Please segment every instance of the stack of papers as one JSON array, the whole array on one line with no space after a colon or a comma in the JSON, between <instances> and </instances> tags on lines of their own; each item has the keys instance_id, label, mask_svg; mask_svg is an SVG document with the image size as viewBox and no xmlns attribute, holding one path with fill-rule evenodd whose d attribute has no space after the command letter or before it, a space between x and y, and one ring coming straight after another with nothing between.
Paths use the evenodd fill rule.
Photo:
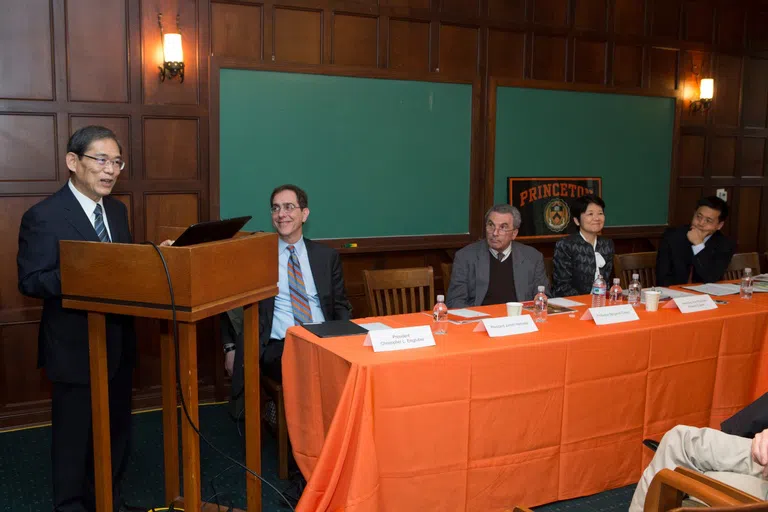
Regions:
<instances>
[{"instance_id":1,"label":"stack of papers","mask_svg":"<svg viewBox=\"0 0 768 512\"><path fill-rule=\"evenodd\" d=\"M465 309L454 309L448 310L449 321L456 324L460 324L476 322L480 321L482 318L491 316L489 314L463 308Z\"/></svg>"},{"instance_id":2,"label":"stack of papers","mask_svg":"<svg viewBox=\"0 0 768 512\"><path fill-rule=\"evenodd\" d=\"M684 288L706 294L716 296L723 296L737 294L740 292L740 286L735 284L723 284L710 283L706 284L693 286L684 286Z\"/></svg>"},{"instance_id":3,"label":"stack of papers","mask_svg":"<svg viewBox=\"0 0 768 512\"><path fill-rule=\"evenodd\" d=\"M659 301L663 301L681 297L694 296L695 294L690 293L672 289L664 287L653 287L642 290L644 291L651 290L662 292ZM641 294L641 303L645 304L645 298L644 294ZM628 294L628 290L623 290L623 296L626 298Z\"/></svg>"}]
</instances>

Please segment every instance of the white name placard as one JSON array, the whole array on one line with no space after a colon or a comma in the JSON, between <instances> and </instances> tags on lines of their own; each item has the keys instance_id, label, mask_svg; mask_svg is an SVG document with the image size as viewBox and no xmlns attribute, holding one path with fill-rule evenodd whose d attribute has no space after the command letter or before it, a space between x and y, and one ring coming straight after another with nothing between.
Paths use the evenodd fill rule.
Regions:
<instances>
[{"instance_id":1,"label":"white name placard","mask_svg":"<svg viewBox=\"0 0 768 512\"><path fill-rule=\"evenodd\" d=\"M530 315L520 315L518 316L484 319L475 327L474 332L488 332L489 337L497 337L536 332L539 330Z\"/></svg>"},{"instance_id":2,"label":"white name placard","mask_svg":"<svg viewBox=\"0 0 768 512\"><path fill-rule=\"evenodd\" d=\"M717 309L717 305L713 300L710 295L694 295L696 296L680 297L671 300L664 308L672 308L677 307L683 313L689 313Z\"/></svg>"},{"instance_id":3,"label":"white name placard","mask_svg":"<svg viewBox=\"0 0 768 512\"><path fill-rule=\"evenodd\" d=\"M430 326L418 326L416 327L402 328L383 330L377 330L369 331L365 340L364 345L373 347L374 352L379 352L403 350L425 347L435 345L435 341Z\"/></svg>"},{"instance_id":4,"label":"white name placard","mask_svg":"<svg viewBox=\"0 0 768 512\"><path fill-rule=\"evenodd\" d=\"M616 305L597 308L589 308L582 318L584 320L594 319L596 325L603 325L612 324L640 320L633 306L629 305Z\"/></svg>"}]
</instances>

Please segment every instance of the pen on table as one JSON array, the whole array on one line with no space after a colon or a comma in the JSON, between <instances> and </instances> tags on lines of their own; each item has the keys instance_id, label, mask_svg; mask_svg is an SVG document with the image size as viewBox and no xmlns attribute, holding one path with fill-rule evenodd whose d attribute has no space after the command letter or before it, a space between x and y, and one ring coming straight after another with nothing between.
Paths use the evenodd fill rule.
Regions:
<instances>
[{"instance_id":1,"label":"pen on table","mask_svg":"<svg viewBox=\"0 0 768 512\"><path fill-rule=\"evenodd\" d=\"M359 244L355 243L346 243L341 246L344 248L357 248Z\"/></svg>"}]
</instances>

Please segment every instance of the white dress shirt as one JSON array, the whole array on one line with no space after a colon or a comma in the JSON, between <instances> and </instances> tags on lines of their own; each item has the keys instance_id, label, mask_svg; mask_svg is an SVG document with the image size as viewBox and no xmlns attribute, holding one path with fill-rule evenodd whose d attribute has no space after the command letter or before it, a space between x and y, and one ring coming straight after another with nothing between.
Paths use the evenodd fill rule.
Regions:
<instances>
[{"instance_id":1,"label":"white dress shirt","mask_svg":"<svg viewBox=\"0 0 768 512\"><path fill-rule=\"evenodd\" d=\"M501 251L502 257L501 255L500 261L502 262L507 259L511 253L511 242L504 251ZM489 247L489 249L494 259L499 259L499 252L494 249Z\"/></svg>"},{"instance_id":2,"label":"white dress shirt","mask_svg":"<svg viewBox=\"0 0 768 512\"><path fill-rule=\"evenodd\" d=\"M606 265L606 262L604 258L600 253L596 251L597 237L595 239L594 243L590 243L584 236L580 229L579 232L580 235L584 241L592 245L595 254L596 266L596 272L595 277L600 273L600 269Z\"/></svg>"},{"instance_id":3,"label":"white dress shirt","mask_svg":"<svg viewBox=\"0 0 768 512\"><path fill-rule=\"evenodd\" d=\"M71 179L68 182L69 187L80 204L95 230L95 210L97 204L101 205L102 211L102 216L105 227L109 236L110 240L114 241L110 229L105 208L104 209L103 199L100 199L98 203L93 201L93 200L82 193L75 187Z\"/></svg>"},{"instance_id":4,"label":"white dress shirt","mask_svg":"<svg viewBox=\"0 0 768 512\"><path fill-rule=\"evenodd\" d=\"M272 327L270 339L284 339L287 329L295 324L289 286L287 266L290 257L289 244L278 238L278 248L279 258L278 262L279 278L278 284L279 292L275 299ZM311 269L303 236L297 243L293 244L301 269L310 308L313 323L319 323L325 321Z\"/></svg>"},{"instance_id":5,"label":"white dress shirt","mask_svg":"<svg viewBox=\"0 0 768 512\"><path fill-rule=\"evenodd\" d=\"M692 250L694 255L696 255L704 249L705 247L706 242L710 239L712 235L708 235L704 240L702 243L695 245L692 246Z\"/></svg>"}]
</instances>

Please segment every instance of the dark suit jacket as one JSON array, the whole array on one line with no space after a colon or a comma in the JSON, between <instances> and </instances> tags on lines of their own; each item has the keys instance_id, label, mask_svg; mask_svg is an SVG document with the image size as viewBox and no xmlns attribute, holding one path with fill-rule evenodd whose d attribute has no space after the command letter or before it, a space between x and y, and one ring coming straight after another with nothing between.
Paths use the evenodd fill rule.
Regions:
<instances>
[{"instance_id":1,"label":"dark suit jacket","mask_svg":"<svg viewBox=\"0 0 768 512\"><path fill-rule=\"evenodd\" d=\"M69 187L65 185L62 189L29 209L22 218L19 236L19 244L17 260L18 272L18 286L21 293L27 296L43 299L43 309L38 338L38 366L45 368L47 375L52 381L87 385L89 381L89 356L87 312L62 308L59 250L59 240L76 240L100 242L89 219ZM122 364L134 365L135 359L135 336L132 317L107 315L106 322L108 357L108 369L110 379ZM120 201L106 196L103 201L112 241L118 243L132 243L126 208Z\"/></svg>"},{"instance_id":2,"label":"dark suit jacket","mask_svg":"<svg viewBox=\"0 0 768 512\"><path fill-rule=\"evenodd\" d=\"M757 434L768 428L768 393L766 393L746 407L728 419L721 423L721 430L726 433L743 437L752 438Z\"/></svg>"},{"instance_id":3,"label":"dark suit jacket","mask_svg":"<svg viewBox=\"0 0 768 512\"><path fill-rule=\"evenodd\" d=\"M715 232L706 243L704 249L694 257L691 244L686 235L691 227L687 225L666 230L661 241L657 255L656 270L657 286L667 286L687 283L691 269L693 268L692 282L699 283L708 283L720 281L723 277L734 253L735 243L719 231Z\"/></svg>"},{"instance_id":4,"label":"dark suit jacket","mask_svg":"<svg viewBox=\"0 0 768 512\"><path fill-rule=\"evenodd\" d=\"M490 277L490 255L488 243L484 239L464 247L455 254L450 282L446 295L446 304L450 309L469 307L482 305L488 290ZM542 254L532 247L513 241L511 253L513 268L515 290L518 301L528 301L533 299L538 292L538 286L543 285L547 294L549 294L549 280L547 276Z\"/></svg>"},{"instance_id":5,"label":"dark suit jacket","mask_svg":"<svg viewBox=\"0 0 768 512\"><path fill-rule=\"evenodd\" d=\"M325 320L346 320L351 318L351 305L346 296L342 269L339 255L336 250L320 243L304 238L305 245L315 285ZM235 342L236 348L232 385L233 392L237 393L243 387L243 337L242 333L243 317L243 311L241 307L228 313L222 332L224 343ZM260 356L269 342L274 315L274 296L259 302L259 326Z\"/></svg>"},{"instance_id":6,"label":"dark suit jacket","mask_svg":"<svg viewBox=\"0 0 768 512\"><path fill-rule=\"evenodd\" d=\"M596 263L595 250L602 255L605 260L605 265L601 269L601 275L605 279L609 290L611 285L610 279L613 272L614 245L612 240L602 237L598 237L595 249L578 232L558 241L555 246L553 261L553 297L564 297L587 294L591 293L591 288L595 278Z\"/></svg>"}]
</instances>

